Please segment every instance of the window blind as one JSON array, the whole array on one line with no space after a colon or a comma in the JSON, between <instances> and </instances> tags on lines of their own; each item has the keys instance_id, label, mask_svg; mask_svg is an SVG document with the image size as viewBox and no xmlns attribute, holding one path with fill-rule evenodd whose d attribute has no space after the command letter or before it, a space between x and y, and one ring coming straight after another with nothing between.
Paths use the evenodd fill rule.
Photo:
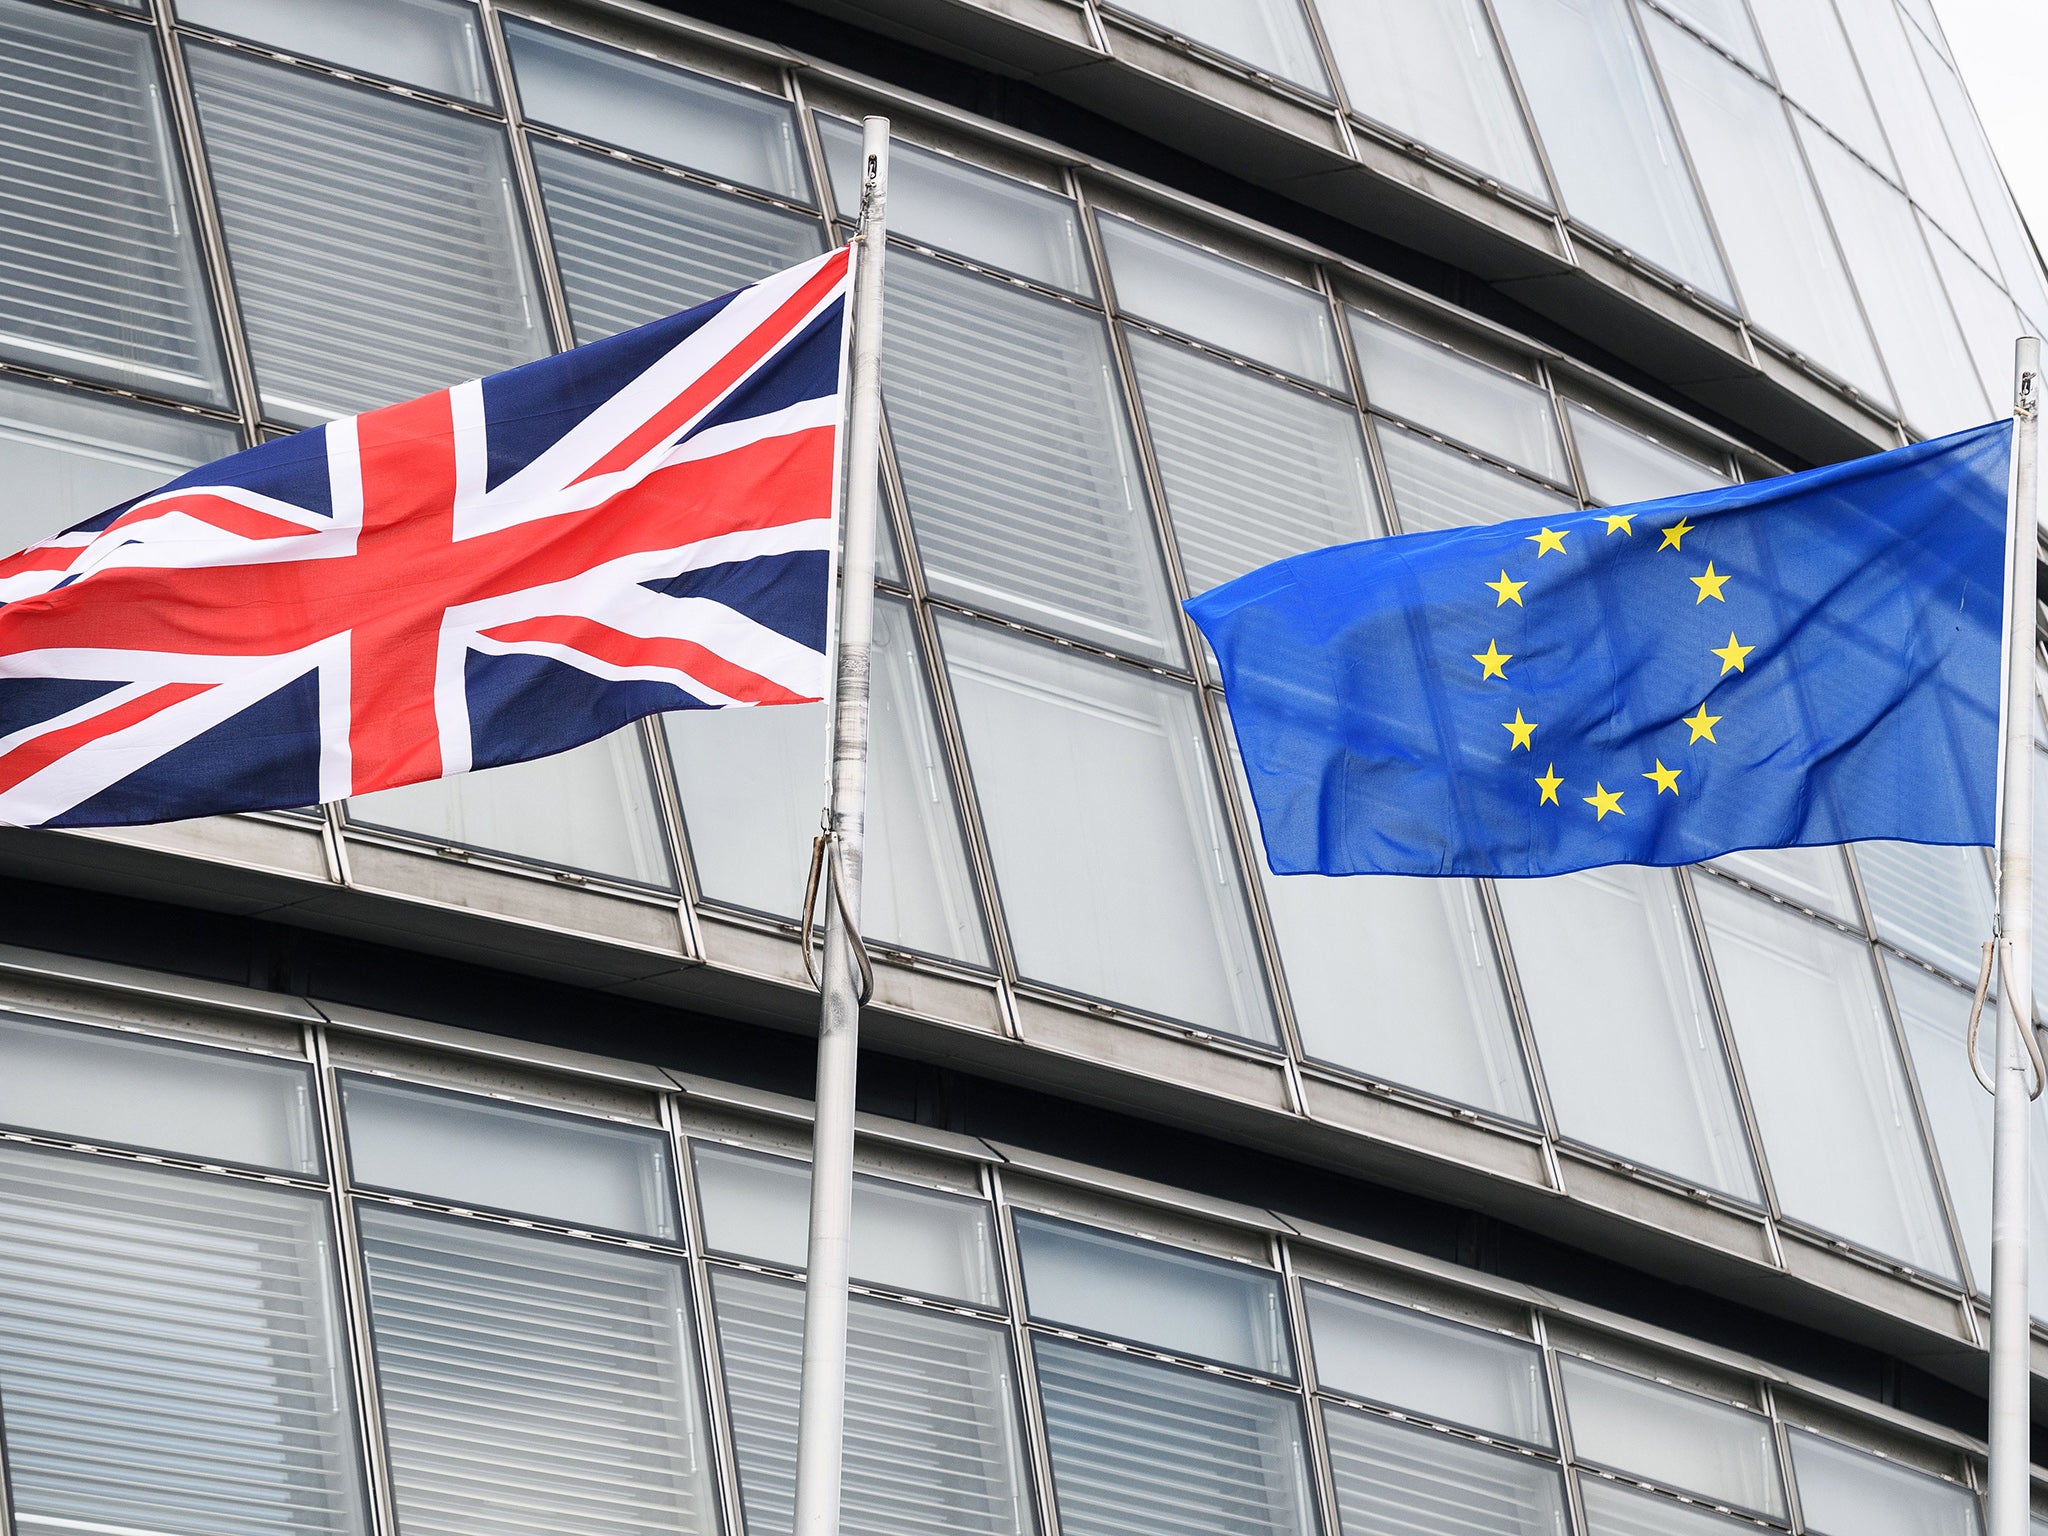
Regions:
<instances>
[{"instance_id":1,"label":"window blind","mask_svg":"<svg viewBox=\"0 0 2048 1536\"><path fill-rule=\"evenodd\" d=\"M1063 1340L1039 1338L1034 1346L1062 1531L1069 1536L1305 1536L1317 1529L1307 1483L1299 1400L1292 1395L1225 1380L1193 1370Z\"/></svg>"},{"instance_id":2,"label":"window blind","mask_svg":"<svg viewBox=\"0 0 2048 1536\"><path fill-rule=\"evenodd\" d=\"M1857 846L1855 856L1879 935L1970 983L1981 970L1981 943L1992 934L1993 897L1982 854L1979 849L1871 841Z\"/></svg>"},{"instance_id":3,"label":"window blind","mask_svg":"<svg viewBox=\"0 0 2048 1536\"><path fill-rule=\"evenodd\" d=\"M149 32L50 8L0 0L0 347L29 361L188 397L217 400L223 395L220 360L188 222Z\"/></svg>"},{"instance_id":4,"label":"window blind","mask_svg":"<svg viewBox=\"0 0 2048 1536\"><path fill-rule=\"evenodd\" d=\"M1567 1527L1560 1472L1548 1462L1467 1442L1436 1432L1327 1404L1323 1411L1343 1536L1566 1536Z\"/></svg>"},{"instance_id":5,"label":"window blind","mask_svg":"<svg viewBox=\"0 0 2048 1536\"><path fill-rule=\"evenodd\" d=\"M1395 502L1405 533L1572 512L1576 505L1567 498L1420 436L1382 422L1378 433Z\"/></svg>"},{"instance_id":6,"label":"window blind","mask_svg":"<svg viewBox=\"0 0 2048 1536\"><path fill-rule=\"evenodd\" d=\"M0 1387L17 1529L25 1536L92 1531L168 1536L339 1536L365 1528L323 1199L307 1192L8 1145L0 1158Z\"/></svg>"},{"instance_id":7,"label":"window blind","mask_svg":"<svg viewBox=\"0 0 2048 1536\"><path fill-rule=\"evenodd\" d=\"M507 152L501 130L470 118L194 44L187 50L234 275L266 414L293 421L317 420L391 403L538 357L548 345L516 214Z\"/></svg>"},{"instance_id":8,"label":"window blind","mask_svg":"<svg viewBox=\"0 0 2048 1536\"><path fill-rule=\"evenodd\" d=\"M1012 1368L1004 1330L971 1319L855 1296L850 1313L842 1525L847 1536L963 1536L967 1533L1028 1533L1034 1528L1022 1468ZM792 1529L803 1294L794 1282L720 1270L712 1283L748 1536L774 1536Z\"/></svg>"},{"instance_id":9,"label":"window blind","mask_svg":"<svg viewBox=\"0 0 2048 1536\"><path fill-rule=\"evenodd\" d=\"M404 1536L632 1536L716 1531L715 1498L687 1318L687 1280L681 1260L378 1206L359 1206L377 1366L399 1519Z\"/></svg>"}]
</instances>

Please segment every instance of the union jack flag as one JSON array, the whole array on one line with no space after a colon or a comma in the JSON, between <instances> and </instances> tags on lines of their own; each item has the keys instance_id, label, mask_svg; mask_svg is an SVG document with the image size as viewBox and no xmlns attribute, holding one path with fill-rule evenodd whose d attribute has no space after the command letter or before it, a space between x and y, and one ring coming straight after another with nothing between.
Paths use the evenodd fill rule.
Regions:
<instances>
[{"instance_id":1,"label":"union jack flag","mask_svg":"<svg viewBox=\"0 0 2048 1536\"><path fill-rule=\"evenodd\" d=\"M808 702L823 696L844 368L843 321L850 257L845 247L721 299L558 356L283 438L215 462L0 562L0 825L125 825L312 803L564 751L656 710Z\"/></svg>"}]
</instances>

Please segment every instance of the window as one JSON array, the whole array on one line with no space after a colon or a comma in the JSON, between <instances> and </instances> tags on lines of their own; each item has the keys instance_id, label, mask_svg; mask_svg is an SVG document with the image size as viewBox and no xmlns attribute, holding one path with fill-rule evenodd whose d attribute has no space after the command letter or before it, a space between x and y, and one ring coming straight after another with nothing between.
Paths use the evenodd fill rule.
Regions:
<instances>
[{"instance_id":1,"label":"window","mask_svg":"<svg viewBox=\"0 0 2048 1536\"><path fill-rule=\"evenodd\" d=\"M1770 54L1772 68L1784 92L1868 162L1889 175L1894 173L1893 163L1831 0L1772 0L1755 8L1757 25Z\"/></svg>"},{"instance_id":2,"label":"window","mask_svg":"<svg viewBox=\"0 0 2048 1536\"><path fill-rule=\"evenodd\" d=\"M1368 399L1373 406L1454 438L1493 456L1559 482L1568 482L1569 476L1550 399L1543 387L1462 355L1448 347L1354 311L1350 319Z\"/></svg>"},{"instance_id":3,"label":"window","mask_svg":"<svg viewBox=\"0 0 2048 1536\"><path fill-rule=\"evenodd\" d=\"M468 101L490 104L495 98L483 52L477 9L465 0L176 0L179 18L218 31L271 43L288 52L415 85Z\"/></svg>"},{"instance_id":4,"label":"window","mask_svg":"<svg viewBox=\"0 0 2048 1536\"><path fill-rule=\"evenodd\" d=\"M1994 905L1990 879L1981 849L1872 841L1857 845L1854 854L1879 938L1895 944L1919 958L1936 963L1961 980L1973 984L1982 967L1982 944L1992 936Z\"/></svg>"},{"instance_id":5,"label":"window","mask_svg":"<svg viewBox=\"0 0 2048 1536\"><path fill-rule=\"evenodd\" d=\"M1356 112L1542 202L1550 201L1537 158L1480 0L1339 0L1320 9L1334 59Z\"/></svg>"},{"instance_id":6,"label":"window","mask_svg":"<svg viewBox=\"0 0 2048 1536\"><path fill-rule=\"evenodd\" d=\"M1589 495L1596 503L1620 505L1685 493L1729 483L1724 462L1710 460L1620 423L1577 401L1566 401L1566 409Z\"/></svg>"},{"instance_id":7,"label":"window","mask_svg":"<svg viewBox=\"0 0 2048 1536\"><path fill-rule=\"evenodd\" d=\"M1847 1447L1795 1428L1790 1435L1792 1458L1807 1529L1816 1536L1977 1536L1982 1529L1976 1497L1966 1488Z\"/></svg>"},{"instance_id":8,"label":"window","mask_svg":"<svg viewBox=\"0 0 2048 1536\"><path fill-rule=\"evenodd\" d=\"M185 398L219 403L226 393L222 365L196 250L151 34L144 28L114 25L71 11L0 0L0 350L31 364Z\"/></svg>"},{"instance_id":9,"label":"window","mask_svg":"<svg viewBox=\"0 0 2048 1536\"><path fill-rule=\"evenodd\" d=\"M525 115L531 120L796 201L809 202L810 190L792 109L783 101L571 36L549 27L507 16L503 25Z\"/></svg>"},{"instance_id":10,"label":"window","mask_svg":"<svg viewBox=\"0 0 2048 1536\"><path fill-rule=\"evenodd\" d=\"M889 421L925 567L935 592L1107 647L1157 659L1176 659L1181 649L1102 320L1089 312L900 251L888 262L888 335L882 364Z\"/></svg>"},{"instance_id":11,"label":"window","mask_svg":"<svg viewBox=\"0 0 2048 1536\"><path fill-rule=\"evenodd\" d=\"M1272 1042L1274 1035L1194 694L1162 679L998 633L985 626L948 618L941 626L956 702L1018 966L1024 976L1224 1033Z\"/></svg>"},{"instance_id":12,"label":"window","mask_svg":"<svg viewBox=\"0 0 2048 1536\"><path fill-rule=\"evenodd\" d=\"M1758 1200L1760 1192L1675 877L1668 871L1616 866L1545 880L1507 880L1496 885L1559 1131L1565 1136L1739 1198ZM1626 1094L1613 1091L1617 1081L1631 1085Z\"/></svg>"},{"instance_id":13,"label":"window","mask_svg":"<svg viewBox=\"0 0 2048 1536\"><path fill-rule=\"evenodd\" d=\"M1739 851L1713 859L1713 867L1858 929L1862 926L1842 850L1833 846Z\"/></svg>"},{"instance_id":14,"label":"window","mask_svg":"<svg viewBox=\"0 0 2048 1536\"><path fill-rule=\"evenodd\" d=\"M1298 0L1112 0L1116 7L1279 78L1305 87L1319 95L1328 95L1327 81Z\"/></svg>"},{"instance_id":15,"label":"window","mask_svg":"<svg viewBox=\"0 0 2048 1536\"><path fill-rule=\"evenodd\" d=\"M2003 405L2011 393L2014 340L2025 327L2004 290L1926 215L1916 210L1918 221L1973 358L1987 399Z\"/></svg>"},{"instance_id":16,"label":"window","mask_svg":"<svg viewBox=\"0 0 2048 1536\"><path fill-rule=\"evenodd\" d=\"M1576 500L1413 433L1384 423L1379 426L1379 438L1395 503L1405 533L1577 511Z\"/></svg>"},{"instance_id":17,"label":"window","mask_svg":"<svg viewBox=\"0 0 2048 1536\"><path fill-rule=\"evenodd\" d=\"M1762 52L1743 0L1661 0L1665 8L1683 18L1699 31L1733 55L1763 74L1765 67Z\"/></svg>"},{"instance_id":18,"label":"window","mask_svg":"<svg viewBox=\"0 0 2048 1536\"><path fill-rule=\"evenodd\" d=\"M1648 1491L1582 1475L1578 1479L1588 1536L1755 1536L1759 1528L1755 1523L1715 1513L1698 1505L1684 1504Z\"/></svg>"},{"instance_id":19,"label":"window","mask_svg":"<svg viewBox=\"0 0 2048 1536\"><path fill-rule=\"evenodd\" d=\"M301 425L402 400L536 358L549 348L516 211L507 149L501 130L470 118L204 46L187 50L242 313L266 415Z\"/></svg>"},{"instance_id":20,"label":"window","mask_svg":"<svg viewBox=\"0 0 2048 1536\"><path fill-rule=\"evenodd\" d=\"M1552 1462L1474 1444L1418 1425L1399 1423L1326 1402L1322 1407L1342 1536L1378 1536L1382 1531L1455 1533L1459 1536L1567 1536L1569 1527L1560 1472Z\"/></svg>"},{"instance_id":21,"label":"window","mask_svg":"<svg viewBox=\"0 0 2048 1536\"><path fill-rule=\"evenodd\" d=\"M1702 1497L1714 1503L1783 1520L1788 1518L1771 1422L1765 1417L1580 1359L1561 1356L1558 1361L1576 1457L1613 1470L1649 1478L1669 1489Z\"/></svg>"}]
</instances>

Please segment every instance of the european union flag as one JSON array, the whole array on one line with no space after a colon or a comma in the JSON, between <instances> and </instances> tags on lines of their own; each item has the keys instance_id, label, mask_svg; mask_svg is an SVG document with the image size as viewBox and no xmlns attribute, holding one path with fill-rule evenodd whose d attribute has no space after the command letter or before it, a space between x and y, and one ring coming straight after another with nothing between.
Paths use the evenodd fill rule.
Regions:
<instances>
[{"instance_id":1,"label":"european union flag","mask_svg":"<svg viewBox=\"0 0 2048 1536\"><path fill-rule=\"evenodd\" d=\"M1186 604L1216 652L1271 865L1277 873L1544 876L1615 862L1675 866L1735 850L1883 839L1967 845L1993 841L2010 422L2005 421L1816 471L1613 509L1381 539L1282 559Z\"/></svg>"}]
</instances>

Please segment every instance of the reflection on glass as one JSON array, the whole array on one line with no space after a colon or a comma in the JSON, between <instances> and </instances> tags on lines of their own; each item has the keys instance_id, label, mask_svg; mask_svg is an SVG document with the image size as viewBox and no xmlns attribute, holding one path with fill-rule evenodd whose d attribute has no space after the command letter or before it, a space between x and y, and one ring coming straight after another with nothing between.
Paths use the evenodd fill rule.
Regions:
<instances>
[{"instance_id":1,"label":"reflection on glass","mask_svg":"<svg viewBox=\"0 0 2048 1536\"><path fill-rule=\"evenodd\" d=\"M1084 296L1095 294L1075 207L1067 199L898 139L890 147L889 230L905 237ZM840 119L819 115L817 121L836 207L843 218L851 219L859 212L861 129Z\"/></svg>"},{"instance_id":2,"label":"reflection on glass","mask_svg":"<svg viewBox=\"0 0 2048 1536\"><path fill-rule=\"evenodd\" d=\"M870 729L870 785L863 879L863 930L872 941L987 964L987 949L946 767L924 682L910 613L905 605L883 597L876 603ZM827 728L824 705L681 711L664 716L700 889L713 900L793 919L799 915L811 844L825 792Z\"/></svg>"},{"instance_id":3,"label":"reflection on glass","mask_svg":"<svg viewBox=\"0 0 2048 1536\"><path fill-rule=\"evenodd\" d=\"M1722 1515L1697 1505L1681 1503L1652 1492L1580 1474L1577 1479L1584 1508L1587 1536L1754 1536L1759 1528L1752 1522Z\"/></svg>"},{"instance_id":4,"label":"reflection on glass","mask_svg":"<svg viewBox=\"0 0 2048 1536\"><path fill-rule=\"evenodd\" d=\"M568 35L555 29L508 16L503 23L525 116L583 136L798 201L809 201L809 186L791 107L781 100Z\"/></svg>"},{"instance_id":5,"label":"reflection on glass","mask_svg":"<svg viewBox=\"0 0 2048 1536\"><path fill-rule=\"evenodd\" d=\"M531 146L577 343L586 343L709 300L818 255L824 236L816 220L628 166L611 159L536 139Z\"/></svg>"},{"instance_id":6,"label":"reflection on glass","mask_svg":"<svg viewBox=\"0 0 2048 1536\"><path fill-rule=\"evenodd\" d=\"M1672 11L1730 53L1761 72L1765 70L1762 52L1743 0L1664 0L1665 9Z\"/></svg>"},{"instance_id":7,"label":"reflection on glass","mask_svg":"<svg viewBox=\"0 0 2048 1536\"><path fill-rule=\"evenodd\" d=\"M1395 1422L1326 1402L1322 1407L1342 1536L1378 1536L1384 1532L1454 1532L1483 1536L1566 1536L1569 1527L1560 1472L1554 1463L1480 1445L1417 1426Z\"/></svg>"},{"instance_id":8,"label":"reflection on glass","mask_svg":"<svg viewBox=\"0 0 2048 1536\"><path fill-rule=\"evenodd\" d=\"M1770 54L1774 73L1785 94L1881 171L1891 175L1895 168L1831 0L1770 0L1755 7L1757 23Z\"/></svg>"},{"instance_id":9,"label":"reflection on glass","mask_svg":"<svg viewBox=\"0 0 2048 1536\"><path fill-rule=\"evenodd\" d=\"M1506 880L1497 887L1546 1082L1562 1135L1710 1188L1753 1201L1760 1194L1675 876L1668 871L1617 865L1546 880Z\"/></svg>"},{"instance_id":10,"label":"reflection on glass","mask_svg":"<svg viewBox=\"0 0 2048 1536\"><path fill-rule=\"evenodd\" d=\"M1132 331L1128 340L1188 587L1197 593L1282 557L1374 536L1380 528L1359 420L1353 410L1171 342ZM1225 419L1238 425L1227 433L1215 429Z\"/></svg>"},{"instance_id":11,"label":"reflection on glass","mask_svg":"<svg viewBox=\"0 0 2048 1536\"><path fill-rule=\"evenodd\" d=\"M1303 1286L1319 1386L1442 1422L1529 1444L1548 1446L1555 1444L1541 1351L1532 1344L1317 1284Z\"/></svg>"},{"instance_id":12,"label":"reflection on glass","mask_svg":"<svg viewBox=\"0 0 2048 1536\"><path fill-rule=\"evenodd\" d=\"M1294 1375L1279 1278L1272 1272L1022 1210L1013 1216L1028 1308L1032 1318L1280 1377Z\"/></svg>"},{"instance_id":13,"label":"reflection on glass","mask_svg":"<svg viewBox=\"0 0 2048 1536\"><path fill-rule=\"evenodd\" d=\"M1575 499L1478 460L1465 453L1384 422L1377 430L1403 532L1412 532L1576 511Z\"/></svg>"},{"instance_id":14,"label":"reflection on glass","mask_svg":"<svg viewBox=\"0 0 2048 1536\"><path fill-rule=\"evenodd\" d=\"M1153 22L1186 38L1322 95L1328 95L1327 80L1298 0L1112 0L1114 7Z\"/></svg>"},{"instance_id":15,"label":"reflection on glass","mask_svg":"<svg viewBox=\"0 0 2048 1536\"><path fill-rule=\"evenodd\" d=\"M26 380L0 379L0 480L9 490L0 504L0 553L17 550L154 488L201 463L236 452L241 446L239 434L229 427Z\"/></svg>"},{"instance_id":16,"label":"reflection on glass","mask_svg":"<svg viewBox=\"0 0 2048 1536\"><path fill-rule=\"evenodd\" d=\"M476 9L462 0L176 0L179 18L211 29L272 44L288 52L418 86L471 102L490 103L494 96L483 52Z\"/></svg>"},{"instance_id":17,"label":"reflection on glass","mask_svg":"<svg viewBox=\"0 0 2048 1536\"><path fill-rule=\"evenodd\" d=\"M1779 95L1660 17L1646 11L1645 24L1671 92L1672 102L1749 315L1778 339L1879 400L1891 398L1827 224L1804 170Z\"/></svg>"},{"instance_id":18,"label":"reflection on glass","mask_svg":"<svg viewBox=\"0 0 2048 1536\"><path fill-rule=\"evenodd\" d=\"M1982 852L1978 849L1917 844L1872 842L1856 845L1855 857L1879 937L1944 968L1965 982L1973 982L1981 968L1981 944L1992 936L1993 894Z\"/></svg>"},{"instance_id":19,"label":"reflection on glass","mask_svg":"<svg viewBox=\"0 0 2048 1536\"><path fill-rule=\"evenodd\" d=\"M7 126L0 138L0 350L30 364L191 399L222 401L225 385L208 299L196 252L151 33L66 10L0 0L0 96Z\"/></svg>"},{"instance_id":20,"label":"reflection on glass","mask_svg":"<svg viewBox=\"0 0 2048 1536\"><path fill-rule=\"evenodd\" d=\"M1743 850L1713 859L1712 865L1752 884L1857 928L1862 926L1841 849L1831 847Z\"/></svg>"},{"instance_id":21,"label":"reflection on glass","mask_svg":"<svg viewBox=\"0 0 2048 1536\"><path fill-rule=\"evenodd\" d=\"M553 756L514 763L357 796L349 802L350 821L407 833L442 844L487 850L551 866L609 876L636 884L673 890L675 882L638 728L630 725L611 735Z\"/></svg>"},{"instance_id":22,"label":"reflection on glass","mask_svg":"<svg viewBox=\"0 0 2048 1536\"><path fill-rule=\"evenodd\" d=\"M536 358L549 347L517 214L504 131L486 122L207 47L190 47L188 57L242 313L266 415L302 424L392 403Z\"/></svg>"},{"instance_id":23,"label":"reflection on glass","mask_svg":"<svg viewBox=\"0 0 2048 1536\"><path fill-rule=\"evenodd\" d=\"M1933 1274L1954 1278L1955 1262L1867 946L1829 927L1712 880L1697 885L1715 965L1779 1201L1786 1214Z\"/></svg>"},{"instance_id":24,"label":"reflection on glass","mask_svg":"<svg viewBox=\"0 0 2048 1536\"><path fill-rule=\"evenodd\" d=\"M1800 1493L1806 1528L1816 1536L1978 1536L1982 1529L1977 1498L1968 1488L1834 1442L1796 1428L1790 1434L1794 1474Z\"/></svg>"},{"instance_id":25,"label":"reflection on glass","mask_svg":"<svg viewBox=\"0 0 2048 1536\"><path fill-rule=\"evenodd\" d=\"M1576 1456L1613 1470L1638 1475L1674 1490L1704 1496L1716 1503L1781 1519L1787 1515L1773 1429L1767 1417L1562 1354L1558 1361Z\"/></svg>"},{"instance_id":26,"label":"reflection on glass","mask_svg":"<svg viewBox=\"0 0 2048 1536\"><path fill-rule=\"evenodd\" d=\"M888 264L889 343L883 358L885 397L894 446L927 576L935 592L1108 647L1164 660L1179 656L1178 634L1103 322L1091 312L900 252Z\"/></svg>"},{"instance_id":27,"label":"reflection on glass","mask_svg":"<svg viewBox=\"0 0 2048 1536\"><path fill-rule=\"evenodd\" d=\"M1328 303L1323 296L1115 216L1099 215L1098 222L1120 309L1304 378L1347 392L1335 343Z\"/></svg>"},{"instance_id":28,"label":"reflection on glass","mask_svg":"<svg viewBox=\"0 0 2048 1536\"><path fill-rule=\"evenodd\" d=\"M1271 1042L1273 1031L1193 694L1162 679L999 634L986 626L948 619L943 628L949 670L1018 966L1025 976L1228 1034Z\"/></svg>"},{"instance_id":29,"label":"reflection on glass","mask_svg":"<svg viewBox=\"0 0 2048 1536\"><path fill-rule=\"evenodd\" d=\"M1676 141L1624 0L1495 0L1495 8L1567 208L1574 217L1723 302L1733 302Z\"/></svg>"},{"instance_id":30,"label":"reflection on glass","mask_svg":"<svg viewBox=\"0 0 2048 1536\"><path fill-rule=\"evenodd\" d=\"M1448 347L1352 310L1350 318L1368 400L1375 408L1398 415L1513 464L1561 482L1569 479L1550 396L1539 386L1459 354Z\"/></svg>"},{"instance_id":31,"label":"reflection on glass","mask_svg":"<svg viewBox=\"0 0 2048 1536\"><path fill-rule=\"evenodd\" d=\"M1589 496L1598 503L1621 505L1694 491L1728 483L1725 463L1717 458L1711 460L1623 425L1578 401L1565 402Z\"/></svg>"},{"instance_id":32,"label":"reflection on glass","mask_svg":"<svg viewBox=\"0 0 2048 1536\"><path fill-rule=\"evenodd\" d=\"M1321 16L1334 58L1355 112L1545 203L1550 196L1480 0L1344 0L1321 7Z\"/></svg>"}]
</instances>

